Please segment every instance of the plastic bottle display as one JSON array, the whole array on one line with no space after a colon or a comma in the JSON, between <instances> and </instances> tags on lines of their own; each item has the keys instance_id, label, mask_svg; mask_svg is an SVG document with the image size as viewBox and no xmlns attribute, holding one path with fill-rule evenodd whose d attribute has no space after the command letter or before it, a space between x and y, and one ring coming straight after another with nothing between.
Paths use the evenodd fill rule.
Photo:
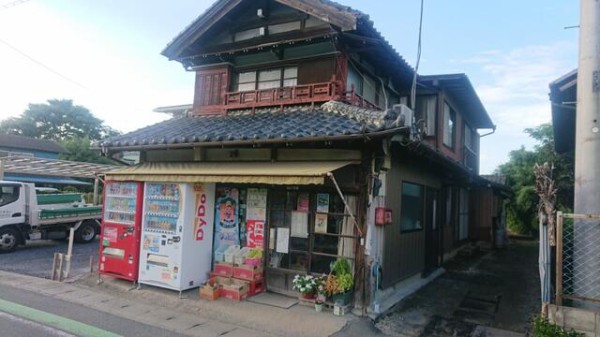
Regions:
<instances>
[{"instance_id":1,"label":"plastic bottle display","mask_svg":"<svg viewBox=\"0 0 600 337\"><path fill-rule=\"evenodd\" d=\"M147 185L145 205L145 214L146 222L145 227L147 231L162 233L171 233L175 232L180 210L180 192L178 184L172 183L154 183Z\"/></svg>"},{"instance_id":2,"label":"plastic bottle display","mask_svg":"<svg viewBox=\"0 0 600 337\"><path fill-rule=\"evenodd\" d=\"M105 202L105 220L112 222L124 224L133 224L135 220L137 185L134 183L109 183L107 186Z\"/></svg>"}]
</instances>

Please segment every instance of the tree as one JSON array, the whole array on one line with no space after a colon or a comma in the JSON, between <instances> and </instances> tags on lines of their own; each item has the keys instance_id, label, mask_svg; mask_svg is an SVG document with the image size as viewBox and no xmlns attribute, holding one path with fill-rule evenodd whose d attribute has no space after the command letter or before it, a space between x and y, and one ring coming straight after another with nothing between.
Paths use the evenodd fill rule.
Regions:
<instances>
[{"instance_id":1,"label":"tree","mask_svg":"<svg viewBox=\"0 0 600 337\"><path fill-rule=\"evenodd\" d=\"M102 120L95 117L87 108L77 105L73 105L73 100L64 100L52 99L42 104L29 104L28 109L24 111L22 115L18 117L14 117L0 122L0 132L25 136L34 138L61 141L77 138L82 139L86 137L93 141L100 140L106 137L118 134L118 132L104 124Z\"/></svg>"},{"instance_id":2,"label":"tree","mask_svg":"<svg viewBox=\"0 0 600 337\"><path fill-rule=\"evenodd\" d=\"M60 154L60 159L72 161L93 163L115 165L115 161L102 156L98 152L91 149L91 142L88 137L78 138L80 137L76 137L66 140L60 141L60 144L66 148L70 152L68 153Z\"/></svg>"},{"instance_id":3,"label":"tree","mask_svg":"<svg viewBox=\"0 0 600 337\"><path fill-rule=\"evenodd\" d=\"M514 197L507 205L507 222L510 229L519 233L529 233L532 229L537 228L537 219L538 197L536 191L536 182L534 172L534 164L548 163L553 166L553 178L558 189L557 196L557 209L568 211L572 209L573 205L574 167L574 156L572 152L564 154L558 154L554 152L554 138L551 124L543 124L535 128L529 128L524 131L538 143L531 152L523 147L517 150L511 151L509 155L509 161L498 168L495 173L507 176L509 186L513 192Z\"/></svg>"}]
</instances>

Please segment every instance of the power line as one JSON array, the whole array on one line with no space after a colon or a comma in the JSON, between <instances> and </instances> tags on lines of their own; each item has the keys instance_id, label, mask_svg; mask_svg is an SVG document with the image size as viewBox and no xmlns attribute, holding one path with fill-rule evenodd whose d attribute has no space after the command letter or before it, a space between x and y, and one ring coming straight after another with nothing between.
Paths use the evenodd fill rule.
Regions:
<instances>
[{"instance_id":1,"label":"power line","mask_svg":"<svg viewBox=\"0 0 600 337\"><path fill-rule=\"evenodd\" d=\"M50 72L84 89L88 89L85 86L74 80L64 75L43 63L30 56L16 47L1 39L0 38L0 43L5 45L17 53L34 63L40 66ZM28 1L26 0L20 0L23 1Z\"/></svg>"},{"instance_id":2,"label":"power line","mask_svg":"<svg viewBox=\"0 0 600 337\"><path fill-rule=\"evenodd\" d=\"M411 106L414 111L416 104L416 97L416 88L418 72L421 57L422 41L422 34L423 18L424 4L424 0L421 0L420 17L418 37L417 54L416 64L415 69L411 91Z\"/></svg>"}]
</instances>

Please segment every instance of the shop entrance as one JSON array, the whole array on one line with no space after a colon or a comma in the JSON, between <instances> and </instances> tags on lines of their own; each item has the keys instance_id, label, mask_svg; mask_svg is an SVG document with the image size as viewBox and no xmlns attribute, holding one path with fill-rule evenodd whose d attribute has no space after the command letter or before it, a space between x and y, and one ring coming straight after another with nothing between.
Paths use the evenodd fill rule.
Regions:
<instances>
[{"instance_id":1,"label":"shop entrance","mask_svg":"<svg viewBox=\"0 0 600 337\"><path fill-rule=\"evenodd\" d=\"M353 223L349 213L345 211L344 203L338 194L311 190L271 190L269 193L266 254L266 281L268 290L286 295L297 296L297 292L293 290L292 280L296 274L326 274L330 272L330 264L340 257L345 257L354 267L354 253L356 242L356 236ZM356 196L346 196L346 200L353 213L356 209Z\"/></svg>"}]
</instances>

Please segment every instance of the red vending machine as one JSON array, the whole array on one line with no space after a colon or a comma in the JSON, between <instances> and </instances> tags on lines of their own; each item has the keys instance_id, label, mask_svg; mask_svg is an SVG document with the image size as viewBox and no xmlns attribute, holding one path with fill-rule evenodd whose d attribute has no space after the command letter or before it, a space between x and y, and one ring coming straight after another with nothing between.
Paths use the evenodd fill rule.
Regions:
<instances>
[{"instance_id":1,"label":"red vending machine","mask_svg":"<svg viewBox=\"0 0 600 337\"><path fill-rule=\"evenodd\" d=\"M104 194L102 228L99 253L99 273L136 282L138 277L140 241L143 194L143 182L127 182L109 181L105 183Z\"/></svg>"}]
</instances>

